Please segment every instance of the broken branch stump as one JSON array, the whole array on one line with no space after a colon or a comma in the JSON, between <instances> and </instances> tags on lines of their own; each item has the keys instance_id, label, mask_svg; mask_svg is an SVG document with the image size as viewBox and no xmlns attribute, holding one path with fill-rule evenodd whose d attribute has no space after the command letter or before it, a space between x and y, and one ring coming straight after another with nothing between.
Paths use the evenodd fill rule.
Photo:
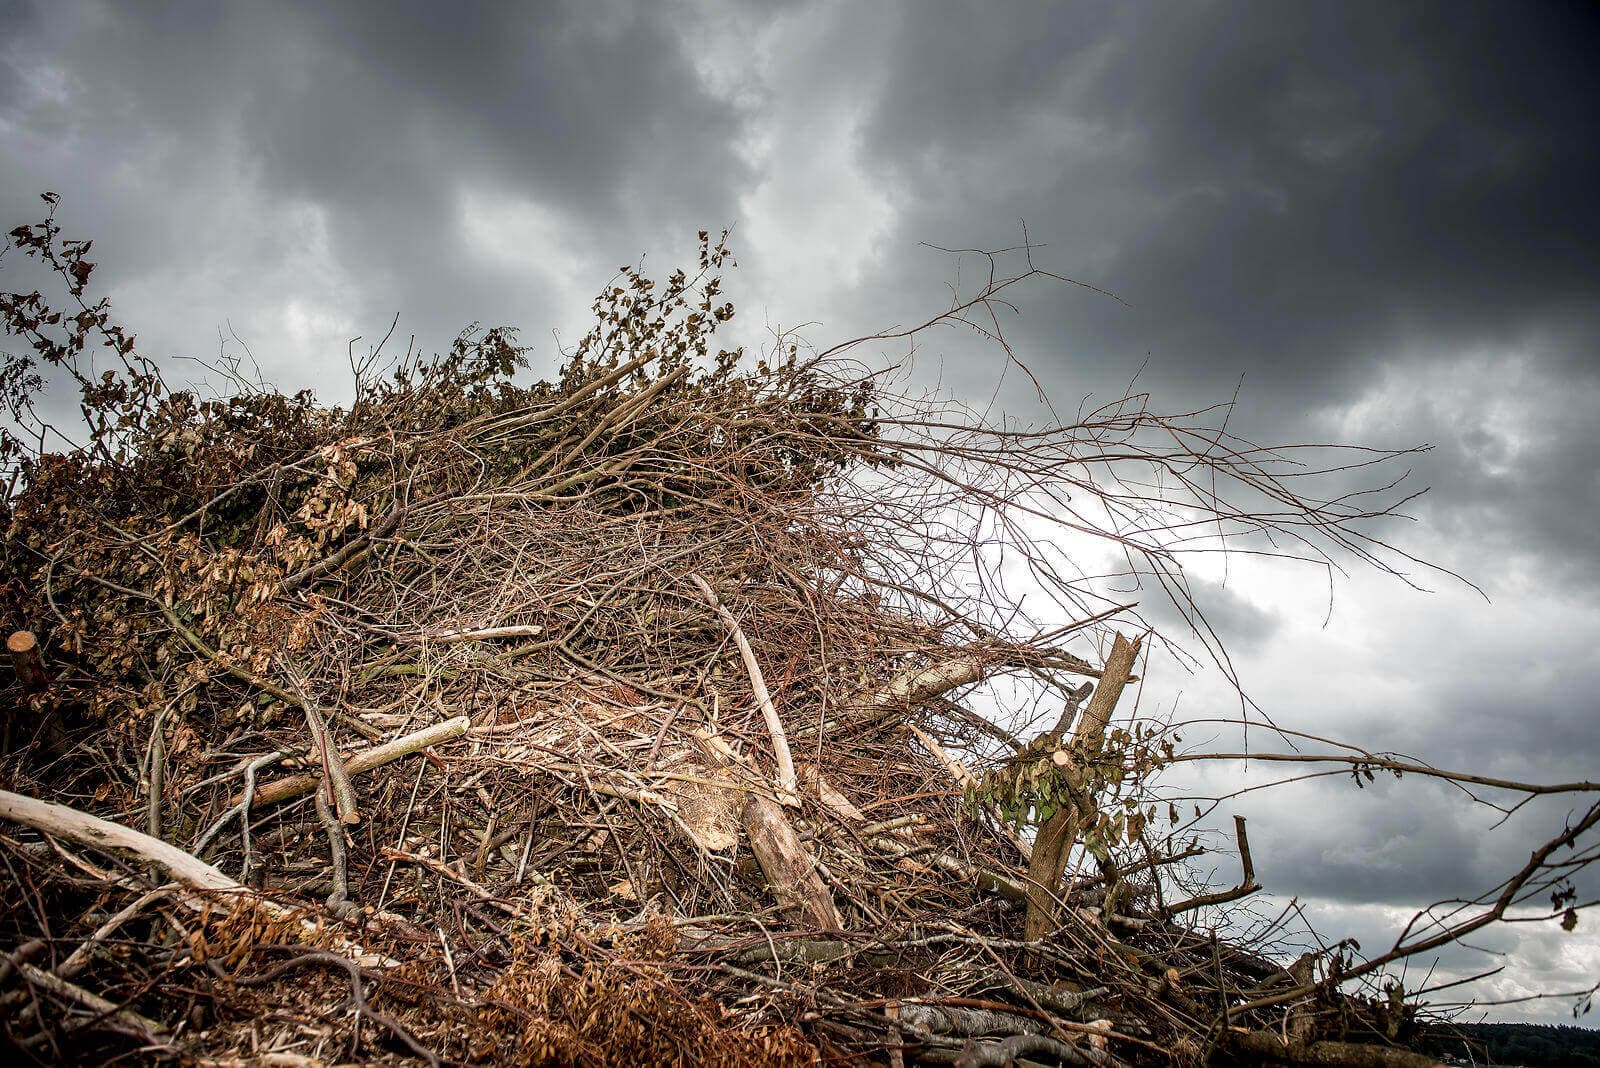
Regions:
<instances>
[{"instance_id":1,"label":"broken branch stump","mask_svg":"<svg viewBox=\"0 0 1600 1068\"><path fill-rule=\"evenodd\" d=\"M1092 804L1092 799L1080 799L1078 803L1062 805L1041 827L1034 843L1029 865L1027 883L1028 900L1025 921L1025 937L1032 942L1059 927L1056 893L1081 827L1091 814L1084 806ZM1140 637L1129 640L1118 632L1096 687L1074 733L1072 750L1080 759L1097 753L1103 745L1104 735L1121 693L1130 678L1141 644Z\"/></svg>"},{"instance_id":2,"label":"broken branch stump","mask_svg":"<svg viewBox=\"0 0 1600 1068\"><path fill-rule=\"evenodd\" d=\"M10 635L7 641L7 649L10 654L19 684L28 692L42 691L50 682L50 676L44 665L36 636L30 630L18 630Z\"/></svg>"},{"instance_id":3,"label":"broken branch stump","mask_svg":"<svg viewBox=\"0 0 1600 1068\"><path fill-rule=\"evenodd\" d=\"M779 905L788 916L800 925L825 930L840 930L843 924L829 888L817 870L814 861L790 823L782 807L768 797L752 792L740 807L740 822L749 839L752 851ZM720 738L702 731L696 731L696 736L707 755L720 767L750 770L746 759L739 756Z\"/></svg>"}]
</instances>

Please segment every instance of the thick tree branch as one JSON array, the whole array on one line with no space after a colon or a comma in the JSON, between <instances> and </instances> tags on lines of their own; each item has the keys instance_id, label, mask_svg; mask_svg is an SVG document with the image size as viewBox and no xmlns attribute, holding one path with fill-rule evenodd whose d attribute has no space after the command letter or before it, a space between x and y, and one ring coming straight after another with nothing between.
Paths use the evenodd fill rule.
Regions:
<instances>
[{"instance_id":1,"label":"thick tree branch","mask_svg":"<svg viewBox=\"0 0 1600 1068\"><path fill-rule=\"evenodd\" d=\"M691 573L687 576L697 587L729 632L738 649L750 680L755 699L766 723L772 743L777 770L777 781L781 803L793 806L799 806L798 783L785 729L770 695L759 663L736 618L720 601L711 587L700 575Z\"/></svg>"},{"instance_id":2,"label":"thick tree branch","mask_svg":"<svg viewBox=\"0 0 1600 1068\"><path fill-rule=\"evenodd\" d=\"M405 736L354 754L344 759L344 766L349 776L359 775L430 747L464 735L470 727L470 717L460 716L422 729ZM308 774L290 776L261 786L255 790L253 801L257 804L272 804L310 793L321 781L321 774ZM230 807L242 803L244 797L242 793L230 800Z\"/></svg>"}]
</instances>

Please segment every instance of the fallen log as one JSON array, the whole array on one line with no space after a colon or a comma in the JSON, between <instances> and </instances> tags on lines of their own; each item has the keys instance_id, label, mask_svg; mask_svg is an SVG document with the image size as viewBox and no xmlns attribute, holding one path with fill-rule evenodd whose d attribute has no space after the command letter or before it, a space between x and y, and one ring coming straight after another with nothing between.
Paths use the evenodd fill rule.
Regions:
<instances>
[{"instance_id":1,"label":"fallen log","mask_svg":"<svg viewBox=\"0 0 1600 1068\"><path fill-rule=\"evenodd\" d=\"M190 854L162 840L66 806L0 789L0 818L24 824L46 834L63 838L104 851L130 853L162 869L175 881L193 890L240 896L261 900L256 893Z\"/></svg>"},{"instance_id":2,"label":"fallen log","mask_svg":"<svg viewBox=\"0 0 1600 1068\"><path fill-rule=\"evenodd\" d=\"M205 862L167 842L79 810L0 789L0 818L28 826L46 835L62 838L103 852L129 854L160 869L174 881L234 909L252 907L276 920L297 920L303 930L316 933L319 926L241 884ZM334 939L335 949L366 967L393 966L398 963L339 937Z\"/></svg>"},{"instance_id":3,"label":"fallen log","mask_svg":"<svg viewBox=\"0 0 1600 1068\"><path fill-rule=\"evenodd\" d=\"M816 870L814 862L785 816L781 807L765 797L752 795L741 810L741 821L750 841L751 848L781 908L803 925L825 930L839 930L842 923L830 891Z\"/></svg>"},{"instance_id":4,"label":"fallen log","mask_svg":"<svg viewBox=\"0 0 1600 1068\"><path fill-rule=\"evenodd\" d=\"M843 924L829 888L817 871L815 863L780 806L774 800L752 792L739 808L741 825L749 839L752 851L779 905L798 925L825 930L840 930ZM696 734L702 748L715 763L724 768L749 767L722 739L698 730Z\"/></svg>"}]
</instances>

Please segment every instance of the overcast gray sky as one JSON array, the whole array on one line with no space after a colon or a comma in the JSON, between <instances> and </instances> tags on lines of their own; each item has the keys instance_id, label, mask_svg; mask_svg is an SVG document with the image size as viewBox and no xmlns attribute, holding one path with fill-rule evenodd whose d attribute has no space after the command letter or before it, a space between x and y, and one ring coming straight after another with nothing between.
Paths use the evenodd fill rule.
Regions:
<instances>
[{"instance_id":1,"label":"overcast gray sky","mask_svg":"<svg viewBox=\"0 0 1600 1068\"><path fill-rule=\"evenodd\" d=\"M101 282L149 355L214 357L222 334L236 333L275 384L345 397L347 340L379 337L397 312L401 333L436 351L469 321L520 325L542 369L554 365L553 329L575 339L594 290L642 253L663 270L690 251L695 231L733 225L740 268L728 285L747 330L812 323L810 337L827 342L925 315L943 302L952 264L918 244L996 247L1015 242L1025 219L1044 266L1117 292L1131 307L1083 291L1037 288L1010 327L1020 357L1071 407L1087 392L1109 399L1147 359L1141 382L1169 409L1225 400L1244 376L1238 427L1257 436L1435 446L1413 463L1415 482L1431 486L1404 545L1464 573L1490 595L1431 578L1429 595L1363 576L1340 585L1330 623L1318 575L1259 566L1212 593L1250 691L1282 724L1509 776L1592 779L1600 768L1600 550L1600 209L1600 17L1594 4L980 3L588 2L483 6L436 3L105 4L0 0L0 217L7 227L38 218L40 190L61 192L68 231L96 238ZM1285 900L1297 894L1330 937L1355 932L1370 951L1419 905L1495 884L1560 808L1485 838L1490 816L1449 791L1407 781L1357 792L1343 779L1242 799L1262 880ZM1475 988L1486 999L1600 982L1600 938L1524 926L1479 941L1505 954L1506 971ZM919 354L919 373L976 396L993 385L996 362L941 334ZM1192 716L1226 712L1214 684L1198 678L1160 698ZM1495 1017L1569 1018L1565 1002L1490 1010ZM1455 953L1440 975L1481 963Z\"/></svg>"}]
</instances>

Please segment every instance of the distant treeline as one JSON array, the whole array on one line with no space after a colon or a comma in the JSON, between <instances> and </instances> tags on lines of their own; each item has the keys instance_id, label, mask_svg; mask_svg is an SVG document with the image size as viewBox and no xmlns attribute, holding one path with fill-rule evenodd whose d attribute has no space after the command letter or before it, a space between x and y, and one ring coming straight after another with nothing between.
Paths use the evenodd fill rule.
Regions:
<instances>
[{"instance_id":1,"label":"distant treeline","mask_svg":"<svg viewBox=\"0 0 1600 1068\"><path fill-rule=\"evenodd\" d=\"M1417 1045L1421 1051L1455 1064L1515 1065L1537 1068L1544 1066L1600 1066L1600 1030L1564 1025L1486 1023L1445 1025L1430 1028Z\"/></svg>"}]
</instances>

